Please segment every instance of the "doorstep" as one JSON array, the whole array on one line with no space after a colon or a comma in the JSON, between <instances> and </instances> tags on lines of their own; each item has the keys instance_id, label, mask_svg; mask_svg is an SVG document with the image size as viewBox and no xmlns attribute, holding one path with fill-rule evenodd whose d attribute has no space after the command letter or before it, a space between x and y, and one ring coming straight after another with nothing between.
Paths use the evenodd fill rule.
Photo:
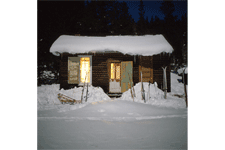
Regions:
<instances>
[{"instance_id":1,"label":"doorstep","mask_svg":"<svg viewBox=\"0 0 225 150\"><path fill-rule=\"evenodd\" d=\"M108 93L106 94L110 97L121 97L122 93Z\"/></svg>"}]
</instances>

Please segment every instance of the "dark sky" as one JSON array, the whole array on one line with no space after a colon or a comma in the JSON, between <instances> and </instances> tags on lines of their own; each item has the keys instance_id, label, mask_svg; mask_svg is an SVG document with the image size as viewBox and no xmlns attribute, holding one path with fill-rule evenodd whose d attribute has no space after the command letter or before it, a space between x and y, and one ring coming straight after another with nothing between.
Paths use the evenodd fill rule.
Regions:
<instances>
[{"instance_id":1,"label":"dark sky","mask_svg":"<svg viewBox=\"0 0 225 150\"><path fill-rule=\"evenodd\" d=\"M143 0L144 7L145 13L145 17L148 17L149 22L150 21L152 16L158 16L162 21L164 18L164 16L160 10L161 3L162 1ZM183 14L187 13L187 1L173 1L175 8L175 12L173 14L174 16L178 16L178 19L180 19ZM130 14L131 14L135 21L136 22L137 22L139 17L138 10L140 2L141 1L126 1L128 5Z\"/></svg>"}]
</instances>

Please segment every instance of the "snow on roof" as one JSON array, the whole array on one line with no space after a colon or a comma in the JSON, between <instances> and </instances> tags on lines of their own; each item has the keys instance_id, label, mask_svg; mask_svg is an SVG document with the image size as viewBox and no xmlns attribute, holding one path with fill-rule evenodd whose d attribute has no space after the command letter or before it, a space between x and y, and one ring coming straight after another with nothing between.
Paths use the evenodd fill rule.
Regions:
<instances>
[{"instance_id":1,"label":"snow on roof","mask_svg":"<svg viewBox=\"0 0 225 150\"><path fill-rule=\"evenodd\" d=\"M52 45L49 51L55 55L59 55L59 53L62 53L67 52L73 54L77 53L96 52L117 51L118 51L125 54L137 55L150 56L152 55L162 53L160 52L172 53L173 49L171 45L166 40L163 35L156 35L134 36L107 36L103 37L79 36L61 35Z\"/></svg>"}]
</instances>

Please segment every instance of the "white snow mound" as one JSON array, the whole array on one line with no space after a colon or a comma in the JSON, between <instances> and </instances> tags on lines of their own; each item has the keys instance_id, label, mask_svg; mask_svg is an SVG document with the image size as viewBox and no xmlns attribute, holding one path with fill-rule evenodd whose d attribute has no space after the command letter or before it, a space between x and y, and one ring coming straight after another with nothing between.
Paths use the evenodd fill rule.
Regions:
<instances>
[{"instance_id":1,"label":"white snow mound","mask_svg":"<svg viewBox=\"0 0 225 150\"><path fill-rule=\"evenodd\" d=\"M135 93L136 95L136 97L134 97L134 101L131 95L130 89L129 89L125 92L122 95L118 100L122 100L138 102L139 103L149 104L162 107L166 107L181 108L185 108L186 106L185 101L184 99L173 96L172 95L171 93L167 93L167 99L164 99L164 92L160 89L157 87L157 83L155 82L154 84L150 84L150 96L148 95L149 85L148 87L149 83L147 82L143 82L145 93L145 95L146 103L142 100L141 91L141 81L134 86Z\"/></svg>"},{"instance_id":2,"label":"white snow mound","mask_svg":"<svg viewBox=\"0 0 225 150\"><path fill-rule=\"evenodd\" d=\"M58 94L60 93L77 100L81 100L82 91L83 87L76 87L72 89L66 90L63 89L59 90L59 84L55 84L51 85L43 85L39 87L38 88L37 101L38 99L38 110L42 110L55 109L55 108L62 112L63 111L73 110L84 107L90 103L98 101L107 100L111 99L110 98L107 94L106 95L101 87L97 87L89 86L88 89L88 93L89 91L87 102L84 102L85 100L85 97L82 104L68 105L70 104L61 104L61 103L58 98ZM83 96L86 96L86 92L87 88L86 89L85 87Z\"/></svg>"}]
</instances>

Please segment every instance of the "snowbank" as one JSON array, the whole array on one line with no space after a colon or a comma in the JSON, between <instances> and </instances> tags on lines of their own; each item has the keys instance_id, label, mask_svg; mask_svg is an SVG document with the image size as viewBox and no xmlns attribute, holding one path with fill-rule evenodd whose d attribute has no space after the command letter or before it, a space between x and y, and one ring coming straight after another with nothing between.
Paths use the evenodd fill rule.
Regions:
<instances>
[{"instance_id":1,"label":"snowbank","mask_svg":"<svg viewBox=\"0 0 225 150\"><path fill-rule=\"evenodd\" d=\"M113 36L99 37L81 36L77 36L61 35L52 45L49 51L55 55L57 55L60 53L67 52L72 54L79 53L83 53L92 51L93 52L117 51L118 51L125 54L138 55L149 56L163 52L172 53L173 49L171 45L166 40L163 35L156 35L134 36Z\"/></svg>"},{"instance_id":2,"label":"snowbank","mask_svg":"<svg viewBox=\"0 0 225 150\"><path fill-rule=\"evenodd\" d=\"M188 72L188 67L184 67L182 68L181 68L177 70L178 74L182 74L185 68L185 74L189 73Z\"/></svg>"},{"instance_id":3,"label":"snowbank","mask_svg":"<svg viewBox=\"0 0 225 150\"><path fill-rule=\"evenodd\" d=\"M102 89L103 88L90 86L89 87L88 89L89 93L87 101L87 102L82 101L84 102L81 104L70 105L68 104L61 104L61 103L58 99L58 94L61 93L77 100L81 100L82 91L83 87L76 87L72 89L66 90L62 90L64 89L59 90L59 84L54 84L52 85L43 85L39 87L38 88L38 98L37 96L38 104L38 110L43 110L54 109L56 108L60 110L58 111L64 111L73 110L84 107L90 103L98 101L107 100L111 99L109 98L107 94L106 95ZM86 96L86 87L84 91L84 96Z\"/></svg>"},{"instance_id":4,"label":"snowbank","mask_svg":"<svg viewBox=\"0 0 225 150\"><path fill-rule=\"evenodd\" d=\"M42 73L41 71L40 79L54 79L55 76L53 72L52 74L52 71L43 71Z\"/></svg>"},{"instance_id":5,"label":"snowbank","mask_svg":"<svg viewBox=\"0 0 225 150\"><path fill-rule=\"evenodd\" d=\"M38 99L38 110L58 109L60 111L64 111L73 110L84 107L90 103L105 100L110 100L110 96L109 98L107 94L105 94L101 87L95 87L91 86L88 88L89 92L88 98L87 102L83 102L83 104L74 104L76 105L62 104L58 99L58 93L61 93L77 100L81 100L82 89L84 88L80 87L76 87L72 89L68 90L59 90L59 84L54 84L52 85L43 85L39 87L38 88L37 101ZM167 94L167 99L164 99L164 92L160 89L158 88L156 83L154 84L150 84L150 96L148 96L148 84L147 82L143 82L145 91L146 103L142 100L141 95L141 83L137 83L134 87L136 96L134 99L135 102L153 105L161 107L186 108L186 105L184 97L184 86L183 84L178 82L177 79L181 79L181 77L173 73L171 73L171 92ZM119 100L133 101L131 96L130 89L129 90L123 93L121 97L116 100ZM84 91L84 96L86 96L86 88ZM180 97L174 95L178 95L182 96L181 99ZM150 99L147 98L150 97ZM188 85L187 88L188 90Z\"/></svg>"},{"instance_id":6,"label":"snowbank","mask_svg":"<svg viewBox=\"0 0 225 150\"><path fill-rule=\"evenodd\" d=\"M182 98L180 98L173 96L172 91L171 93L167 93L167 99L164 99L164 92L160 89L157 87L157 83L151 84L150 85L150 96L148 96L148 94L149 86L148 88L149 83L145 82L143 82L145 93L146 103L144 103L144 100L142 100L141 91L141 84L139 81L134 87L135 92L136 96L134 99L134 103L135 102L147 104L153 105L161 107L167 107L180 108L184 108L186 107L185 100ZM117 99L119 100L133 101L133 98L131 97L130 88L128 91L124 92L120 98Z\"/></svg>"},{"instance_id":7,"label":"snowbank","mask_svg":"<svg viewBox=\"0 0 225 150\"><path fill-rule=\"evenodd\" d=\"M93 87L92 85L88 87L88 100L87 100L89 103L103 100L109 100L110 98L107 94L106 95L101 87ZM81 100L81 98L83 87L75 87L75 88L67 90L63 90L63 89L58 92L65 95L66 95L77 100ZM86 96L87 87L85 87L83 95Z\"/></svg>"}]
</instances>

